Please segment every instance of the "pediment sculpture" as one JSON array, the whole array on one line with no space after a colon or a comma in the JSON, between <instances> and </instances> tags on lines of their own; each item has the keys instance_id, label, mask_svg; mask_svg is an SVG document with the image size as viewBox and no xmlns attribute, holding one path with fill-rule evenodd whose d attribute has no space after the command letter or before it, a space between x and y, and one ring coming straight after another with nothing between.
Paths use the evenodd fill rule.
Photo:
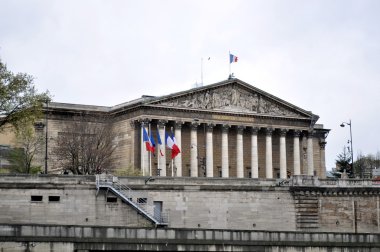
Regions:
<instances>
[{"instance_id":1,"label":"pediment sculpture","mask_svg":"<svg viewBox=\"0 0 380 252\"><path fill-rule=\"evenodd\" d=\"M293 111L292 111L284 106L272 101L259 93L249 92L243 89L234 87L227 86L211 90L207 90L203 92L194 93L181 97L170 100L159 102L160 105L182 108L188 108L220 111L247 112L252 113L273 115L278 116L283 116L302 117L302 115Z\"/></svg>"}]
</instances>

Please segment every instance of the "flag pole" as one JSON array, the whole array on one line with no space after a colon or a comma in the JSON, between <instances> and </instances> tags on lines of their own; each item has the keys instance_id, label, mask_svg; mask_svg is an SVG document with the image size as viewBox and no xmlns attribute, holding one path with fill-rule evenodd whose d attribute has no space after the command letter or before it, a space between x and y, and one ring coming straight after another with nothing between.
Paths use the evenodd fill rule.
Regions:
<instances>
[{"instance_id":1,"label":"flag pole","mask_svg":"<svg viewBox=\"0 0 380 252\"><path fill-rule=\"evenodd\" d=\"M203 86L203 56L201 59L201 86Z\"/></svg>"},{"instance_id":2,"label":"flag pole","mask_svg":"<svg viewBox=\"0 0 380 252\"><path fill-rule=\"evenodd\" d=\"M143 139L143 130L144 124L142 121L141 126L141 148L140 152L141 150L142 165L141 169L142 169L143 176L145 176L145 158Z\"/></svg>"},{"instance_id":3,"label":"flag pole","mask_svg":"<svg viewBox=\"0 0 380 252\"><path fill-rule=\"evenodd\" d=\"M157 152L157 170L158 171L160 171L160 162L161 156L160 158L160 153L158 153L160 150L158 150L162 147L160 145ZM160 134L159 129L157 124L157 134L159 135ZM161 136L160 137L161 139Z\"/></svg>"},{"instance_id":4,"label":"flag pole","mask_svg":"<svg viewBox=\"0 0 380 252\"><path fill-rule=\"evenodd\" d=\"M149 176L152 176L151 169L152 158L151 155L151 150L149 153ZM149 137L153 136L152 135L151 129L151 125L149 122L149 130L150 134Z\"/></svg>"},{"instance_id":5,"label":"flag pole","mask_svg":"<svg viewBox=\"0 0 380 252\"><path fill-rule=\"evenodd\" d=\"M229 53L228 57L229 65L229 79L231 76L231 61L230 56L231 58L230 50Z\"/></svg>"}]
</instances>

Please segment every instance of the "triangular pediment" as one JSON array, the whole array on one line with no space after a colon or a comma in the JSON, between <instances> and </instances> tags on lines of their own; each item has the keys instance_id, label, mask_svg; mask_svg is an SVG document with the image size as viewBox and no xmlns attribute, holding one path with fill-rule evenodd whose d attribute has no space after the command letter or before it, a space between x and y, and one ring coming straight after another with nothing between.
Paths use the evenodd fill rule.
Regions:
<instances>
[{"instance_id":1,"label":"triangular pediment","mask_svg":"<svg viewBox=\"0 0 380 252\"><path fill-rule=\"evenodd\" d=\"M295 106L269 94L241 81L237 80L231 81L232 80L223 82L186 91L158 98L151 101L146 105L157 106L171 107L179 109L188 109L205 110L219 112L229 112L253 114L288 117L308 118L312 117L312 113L299 108Z\"/></svg>"}]
</instances>

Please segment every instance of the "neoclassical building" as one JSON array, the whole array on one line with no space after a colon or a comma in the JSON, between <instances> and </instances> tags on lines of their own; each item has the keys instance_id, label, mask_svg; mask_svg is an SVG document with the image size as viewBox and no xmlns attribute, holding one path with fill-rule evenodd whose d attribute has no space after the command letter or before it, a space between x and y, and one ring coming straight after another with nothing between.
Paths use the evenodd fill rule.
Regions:
<instances>
[{"instance_id":1,"label":"neoclassical building","mask_svg":"<svg viewBox=\"0 0 380 252\"><path fill-rule=\"evenodd\" d=\"M113 142L116 147L112 155L111 170L132 167L140 169L145 176L156 176L264 178L286 178L293 175L306 174L325 178L325 140L329 131L320 124L316 124L318 116L246 83L238 79L230 79L221 82L159 97L147 96L111 107L94 106L59 103L50 103L46 110L48 137L47 163L49 172L59 172L60 168L51 150L55 145L54 140L62 131L64 125L78 115L89 115L93 118L99 117L106 118L110 129L114 134ZM155 156L146 151L142 137L143 127L152 135L157 145L157 133L161 135L163 157L156 146ZM172 132L181 151L178 156L171 160L170 150L165 147L165 132Z\"/></svg>"}]
</instances>

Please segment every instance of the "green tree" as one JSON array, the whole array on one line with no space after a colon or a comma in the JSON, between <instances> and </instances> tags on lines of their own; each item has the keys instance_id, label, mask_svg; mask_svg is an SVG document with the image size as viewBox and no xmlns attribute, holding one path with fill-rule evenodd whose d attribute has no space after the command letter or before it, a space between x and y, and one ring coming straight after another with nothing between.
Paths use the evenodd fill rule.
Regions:
<instances>
[{"instance_id":1,"label":"green tree","mask_svg":"<svg viewBox=\"0 0 380 252\"><path fill-rule=\"evenodd\" d=\"M333 172L334 176L339 177L341 177L341 174L345 172L346 172L349 177L353 177L354 176L351 164L351 157L349 153L347 152L345 146L343 149L343 152L338 155L336 161L336 170Z\"/></svg>"},{"instance_id":2,"label":"green tree","mask_svg":"<svg viewBox=\"0 0 380 252\"><path fill-rule=\"evenodd\" d=\"M15 74L8 70L5 64L0 60L0 118L1 116L0 125L0 130L4 128L5 125L11 125L16 129L20 127L20 122L25 121L33 122L42 115L42 107L45 103L50 101L50 96L48 92L38 93L33 83L33 77L24 73L19 73Z\"/></svg>"}]
</instances>

